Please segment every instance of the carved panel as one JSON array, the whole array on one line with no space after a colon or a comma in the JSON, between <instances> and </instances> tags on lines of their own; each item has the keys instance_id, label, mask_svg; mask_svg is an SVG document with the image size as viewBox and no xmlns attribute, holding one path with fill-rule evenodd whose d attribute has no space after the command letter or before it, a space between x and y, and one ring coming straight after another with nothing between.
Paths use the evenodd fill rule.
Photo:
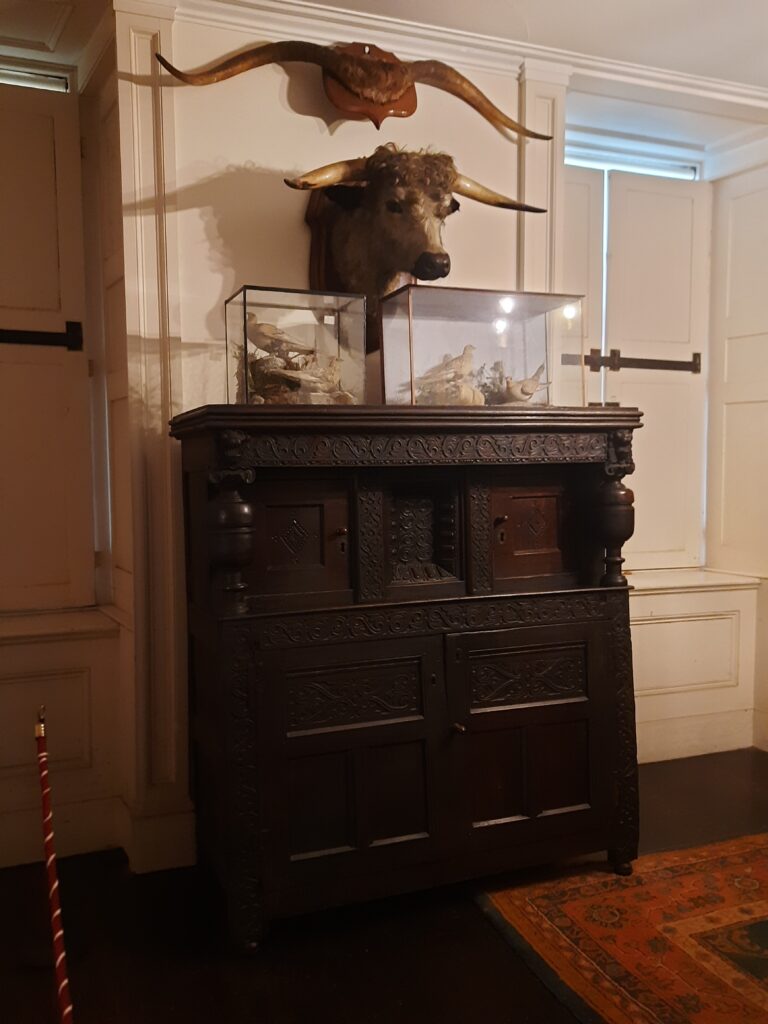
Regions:
<instances>
[{"instance_id":1,"label":"carved panel","mask_svg":"<svg viewBox=\"0 0 768 1024\"><path fill-rule=\"evenodd\" d=\"M457 560L457 520L455 502L451 494L393 495L389 509L388 548L392 583L417 583L456 578Z\"/></svg>"},{"instance_id":2,"label":"carved panel","mask_svg":"<svg viewBox=\"0 0 768 1024\"><path fill-rule=\"evenodd\" d=\"M566 595L530 595L493 600L418 603L380 608L365 609L357 607L330 612L320 612L261 619L254 622L265 648L281 648L296 645L333 643L341 641L423 635L431 633L454 632L591 620L607 617L608 593L571 592Z\"/></svg>"},{"instance_id":3,"label":"carved panel","mask_svg":"<svg viewBox=\"0 0 768 1024\"><path fill-rule=\"evenodd\" d=\"M381 490L363 485L359 488L357 498L359 596L362 601L378 600L384 596L384 549L383 496Z\"/></svg>"},{"instance_id":4,"label":"carved panel","mask_svg":"<svg viewBox=\"0 0 768 1024\"><path fill-rule=\"evenodd\" d=\"M221 464L213 475L250 472L256 467L293 466L317 467L322 466L390 466L529 463L567 463L604 462L607 455L607 437L605 433L424 434L416 435L350 434L332 434L250 435L237 430L222 431L223 442L219 449Z\"/></svg>"},{"instance_id":5,"label":"carved panel","mask_svg":"<svg viewBox=\"0 0 768 1024\"><path fill-rule=\"evenodd\" d=\"M469 538L470 561L473 591L478 594L491 592L493 583L491 560L491 545L492 537L490 487L484 484L474 483L469 488Z\"/></svg>"},{"instance_id":6,"label":"carved panel","mask_svg":"<svg viewBox=\"0 0 768 1024\"><path fill-rule=\"evenodd\" d=\"M265 510L266 529L268 541L267 561L271 570L282 566L319 565L323 564L323 549L324 539L322 535L323 517L323 507L319 505L266 505Z\"/></svg>"},{"instance_id":7,"label":"carved panel","mask_svg":"<svg viewBox=\"0 0 768 1024\"><path fill-rule=\"evenodd\" d=\"M417 660L405 662L399 660L391 663L349 665L289 673L287 688L287 727L290 732L339 727L422 715L420 666Z\"/></svg>"},{"instance_id":8,"label":"carved panel","mask_svg":"<svg viewBox=\"0 0 768 1024\"><path fill-rule=\"evenodd\" d=\"M227 738L227 759L231 766L231 813L228 834L224 842L225 857L233 863L227 895L231 930L236 940L245 946L258 944L263 928L263 913L257 744L257 720L255 676L259 666L256 656L253 632L244 623L227 631L224 648L229 656L223 668L224 692L229 692L230 710Z\"/></svg>"},{"instance_id":9,"label":"carved panel","mask_svg":"<svg viewBox=\"0 0 768 1024\"><path fill-rule=\"evenodd\" d=\"M470 707L481 708L514 705L576 697L586 695L587 678L584 646L577 646L567 649L527 651L481 652L471 655L469 667Z\"/></svg>"}]
</instances>

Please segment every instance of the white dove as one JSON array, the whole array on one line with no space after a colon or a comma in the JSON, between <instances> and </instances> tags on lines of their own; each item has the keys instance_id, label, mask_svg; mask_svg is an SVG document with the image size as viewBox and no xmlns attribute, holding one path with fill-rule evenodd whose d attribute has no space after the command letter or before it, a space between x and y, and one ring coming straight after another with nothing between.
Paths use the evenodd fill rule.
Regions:
<instances>
[{"instance_id":1,"label":"white dove","mask_svg":"<svg viewBox=\"0 0 768 1024\"><path fill-rule=\"evenodd\" d=\"M544 364L541 364L531 377L518 381L516 381L511 378L506 378L505 383L505 394L506 404L529 401L537 391L547 386L548 382L539 383L544 370Z\"/></svg>"}]
</instances>

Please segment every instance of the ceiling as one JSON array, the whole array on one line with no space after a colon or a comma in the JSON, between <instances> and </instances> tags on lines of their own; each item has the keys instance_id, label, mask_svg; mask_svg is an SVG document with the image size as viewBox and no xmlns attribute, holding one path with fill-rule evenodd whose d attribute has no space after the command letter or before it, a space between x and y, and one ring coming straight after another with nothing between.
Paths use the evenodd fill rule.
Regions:
<instances>
[{"instance_id":1,"label":"ceiling","mask_svg":"<svg viewBox=\"0 0 768 1024\"><path fill-rule=\"evenodd\" d=\"M507 39L688 74L768 88L768 3L764 0L630 0L476 0L452 3L448 0L335 0L336 7Z\"/></svg>"},{"instance_id":2,"label":"ceiling","mask_svg":"<svg viewBox=\"0 0 768 1024\"><path fill-rule=\"evenodd\" d=\"M76 64L86 43L95 30L102 13L112 5L109 0L5 0L0 0L0 54L16 58L67 65Z\"/></svg>"}]
</instances>

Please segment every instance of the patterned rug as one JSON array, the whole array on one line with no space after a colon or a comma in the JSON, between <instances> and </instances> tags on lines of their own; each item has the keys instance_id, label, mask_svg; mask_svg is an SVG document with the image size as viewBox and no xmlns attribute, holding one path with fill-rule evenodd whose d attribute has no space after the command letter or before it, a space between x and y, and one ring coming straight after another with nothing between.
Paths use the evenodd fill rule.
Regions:
<instances>
[{"instance_id":1,"label":"patterned rug","mask_svg":"<svg viewBox=\"0 0 768 1024\"><path fill-rule=\"evenodd\" d=\"M482 896L483 907L541 978L582 1022L617 1024L768 1024L768 835L756 835L701 848L640 858L631 877L619 878L598 867L546 882L489 892Z\"/></svg>"}]
</instances>

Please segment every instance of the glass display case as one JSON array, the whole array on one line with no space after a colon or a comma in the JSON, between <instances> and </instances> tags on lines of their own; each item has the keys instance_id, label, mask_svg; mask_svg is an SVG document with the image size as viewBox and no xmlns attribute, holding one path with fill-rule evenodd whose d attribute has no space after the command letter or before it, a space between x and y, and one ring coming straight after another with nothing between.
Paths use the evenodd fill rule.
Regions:
<instances>
[{"instance_id":1,"label":"glass display case","mask_svg":"<svg viewBox=\"0 0 768 1024\"><path fill-rule=\"evenodd\" d=\"M225 302L226 342L227 402L241 404L299 404L322 405L362 404L364 398L365 356L365 301L364 296L294 290L278 290L254 286L243 286Z\"/></svg>"},{"instance_id":2,"label":"glass display case","mask_svg":"<svg viewBox=\"0 0 768 1024\"><path fill-rule=\"evenodd\" d=\"M435 405L586 405L583 377L583 343L581 297L546 293L508 292L409 285L382 299L382 355L385 403L390 404ZM559 371L555 387L552 380L552 369Z\"/></svg>"}]
</instances>

